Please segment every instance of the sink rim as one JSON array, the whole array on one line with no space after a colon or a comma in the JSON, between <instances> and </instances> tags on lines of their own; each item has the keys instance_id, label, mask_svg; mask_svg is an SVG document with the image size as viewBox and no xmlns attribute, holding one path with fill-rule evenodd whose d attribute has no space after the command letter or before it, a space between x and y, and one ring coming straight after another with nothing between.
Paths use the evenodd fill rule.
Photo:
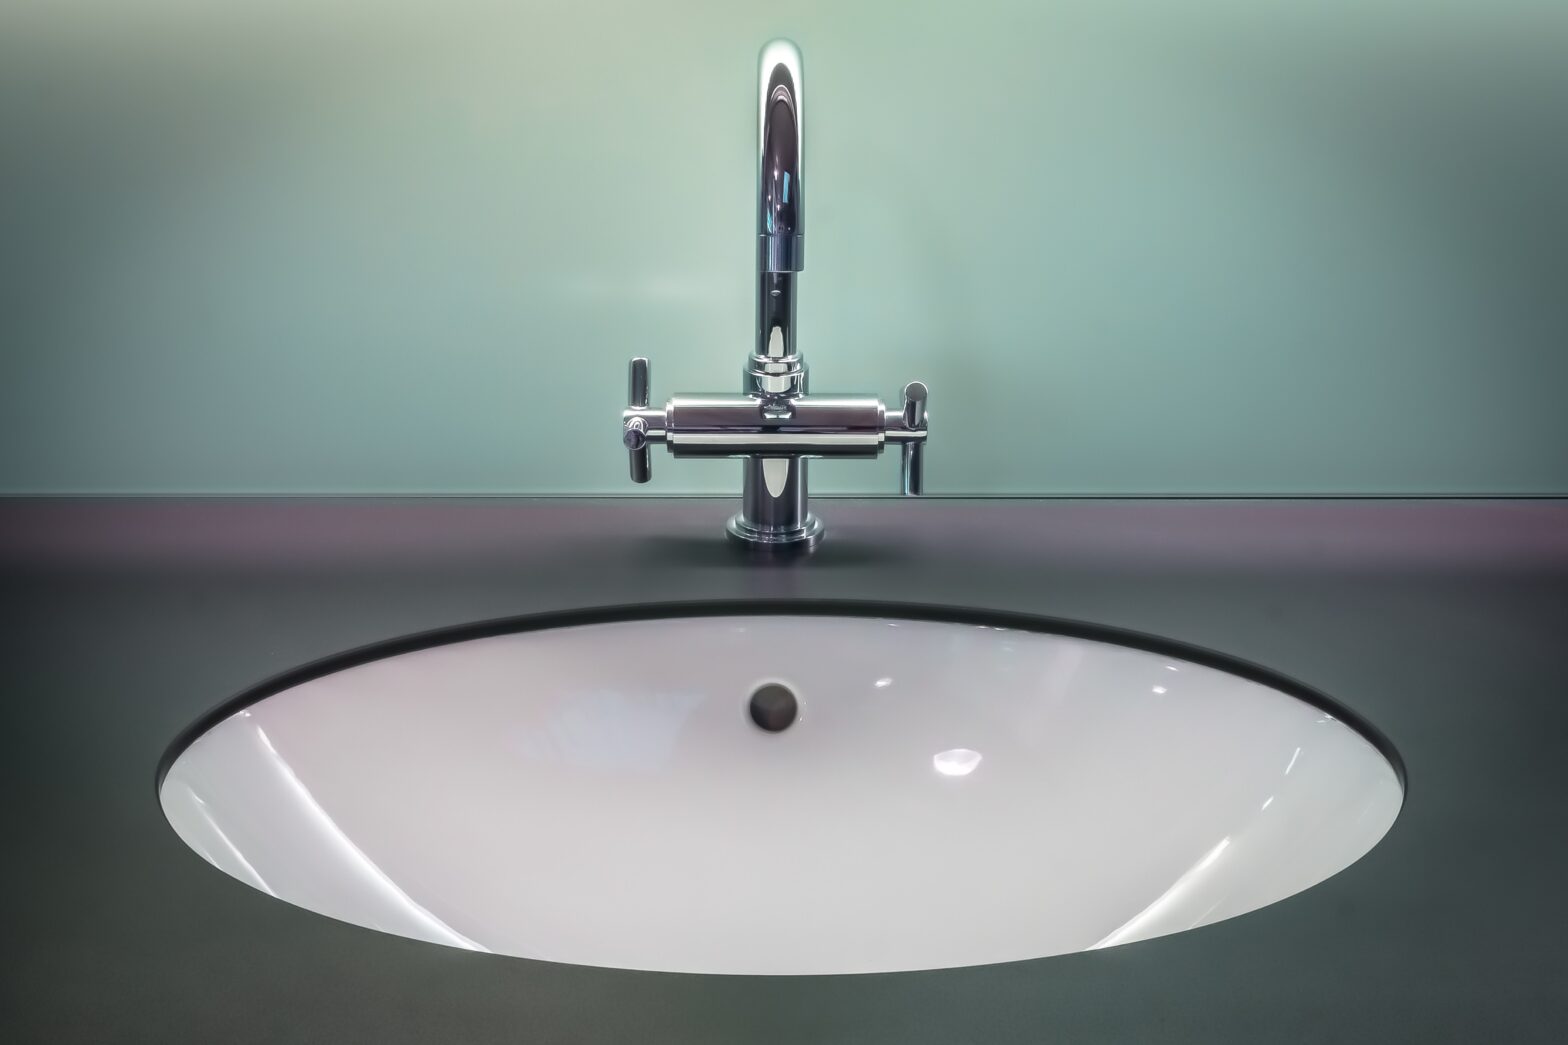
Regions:
<instances>
[{"instance_id":1,"label":"sink rim","mask_svg":"<svg viewBox=\"0 0 1568 1045\"><path fill-rule=\"evenodd\" d=\"M439 627L374 642L327 655L270 676L217 703L178 732L160 757L154 777L154 798L162 815L161 788L174 763L196 740L234 714L286 690L344 670L407 653L484 638L580 626L705 617L834 617L905 620L1006 629L1095 641L1188 661L1263 685L1324 711L1368 741L1390 766L1402 791L1402 805L1409 801L1409 784L1406 763L1390 738L1353 708L1304 682L1257 663L1191 643L1106 624L1025 612L882 600L769 598L712 599L604 605L491 618Z\"/></svg>"}]
</instances>

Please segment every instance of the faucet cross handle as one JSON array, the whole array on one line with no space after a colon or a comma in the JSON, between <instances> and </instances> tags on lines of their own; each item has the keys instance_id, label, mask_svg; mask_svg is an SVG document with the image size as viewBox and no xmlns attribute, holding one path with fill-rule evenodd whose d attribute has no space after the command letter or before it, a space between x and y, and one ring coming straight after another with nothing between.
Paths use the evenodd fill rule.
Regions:
<instances>
[{"instance_id":1,"label":"faucet cross handle","mask_svg":"<svg viewBox=\"0 0 1568 1045\"><path fill-rule=\"evenodd\" d=\"M647 420L636 415L625 418L623 428L623 443L629 453L630 463L630 478L637 483L647 483L651 478L651 456L649 445ZM629 362L629 410L647 409L650 399L650 371L648 358L636 357Z\"/></svg>"},{"instance_id":2,"label":"faucet cross handle","mask_svg":"<svg viewBox=\"0 0 1568 1045\"><path fill-rule=\"evenodd\" d=\"M923 480L925 440L921 439L903 442L902 448L901 493L910 496L923 494L924 486ZM925 432L927 425L927 408L928 388L923 382L916 381L908 383L903 390L902 422L909 432Z\"/></svg>"}]
</instances>

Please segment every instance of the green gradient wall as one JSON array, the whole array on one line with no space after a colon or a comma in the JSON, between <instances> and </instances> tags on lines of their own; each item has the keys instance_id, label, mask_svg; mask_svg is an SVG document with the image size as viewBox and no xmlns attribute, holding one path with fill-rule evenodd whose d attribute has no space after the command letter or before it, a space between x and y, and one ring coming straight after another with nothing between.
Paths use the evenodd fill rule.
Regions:
<instances>
[{"instance_id":1,"label":"green gradient wall","mask_svg":"<svg viewBox=\"0 0 1568 1045\"><path fill-rule=\"evenodd\" d=\"M220 4L0 3L0 492L631 492L617 430L628 355L652 357L655 393L734 390L752 324L754 61L762 41L788 34L805 52L810 213L800 332L817 391L895 391L914 377L933 389L929 487L937 493L1567 493L1568 475L1568 4L1472 2L1198 3L620 3ZM738 465L659 459L651 493L734 490ZM892 492L897 461L815 465L818 489Z\"/></svg>"}]
</instances>

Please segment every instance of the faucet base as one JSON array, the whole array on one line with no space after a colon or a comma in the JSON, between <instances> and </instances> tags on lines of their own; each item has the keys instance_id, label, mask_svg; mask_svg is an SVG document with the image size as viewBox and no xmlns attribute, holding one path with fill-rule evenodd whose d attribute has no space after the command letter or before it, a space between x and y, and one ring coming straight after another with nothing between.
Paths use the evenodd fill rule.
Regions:
<instances>
[{"instance_id":1,"label":"faucet base","mask_svg":"<svg viewBox=\"0 0 1568 1045\"><path fill-rule=\"evenodd\" d=\"M738 513L727 522L726 531L731 540L749 551L762 554L795 555L806 553L814 549L821 540L825 528L819 517L808 513L802 525L790 527L758 526L746 519L743 513Z\"/></svg>"},{"instance_id":2,"label":"faucet base","mask_svg":"<svg viewBox=\"0 0 1568 1045\"><path fill-rule=\"evenodd\" d=\"M766 554L796 554L813 549L823 535L823 523L808 509L807 486L807 459L797 456L747 457L742 460L743 485L740 512L730 519L727 528L731 538L749 550Z\"/></svg>"}]
</instances>

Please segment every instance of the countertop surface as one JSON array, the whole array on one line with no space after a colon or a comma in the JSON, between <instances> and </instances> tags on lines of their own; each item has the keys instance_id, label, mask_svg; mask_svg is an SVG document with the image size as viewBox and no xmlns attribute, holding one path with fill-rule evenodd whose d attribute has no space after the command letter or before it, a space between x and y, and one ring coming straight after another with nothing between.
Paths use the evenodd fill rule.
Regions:
<instances>
[{"instance_id":1,"label":"countertop surface","mask_svg":"<svg viewBox=\"0 0 1568 1045\"><path fill-rule=\"evenodd\" d=\"M745 563L720 539L729 500L0 500L0 596L6 807L0 959L0 1041L116 1042L996 1043L1001 1042L1562 1042L1568 1028L1568 501L822 500L829 536L816 556L784 567ZM1095 952L971 969L841 977L701 977L572 967L442 948L339 923L274 900L210 868L168 829L155 798L153 772L173 737L215 704L271 674L357 645L462 622L583 607L735 598L876 600L1024 612L1140 631L1254 661L1330 694L1385 732L1404 759L1410 782L1405 809L1384 842L1344 872L1294 898L1203 929Z\"/></svg>"}]
</instances>

